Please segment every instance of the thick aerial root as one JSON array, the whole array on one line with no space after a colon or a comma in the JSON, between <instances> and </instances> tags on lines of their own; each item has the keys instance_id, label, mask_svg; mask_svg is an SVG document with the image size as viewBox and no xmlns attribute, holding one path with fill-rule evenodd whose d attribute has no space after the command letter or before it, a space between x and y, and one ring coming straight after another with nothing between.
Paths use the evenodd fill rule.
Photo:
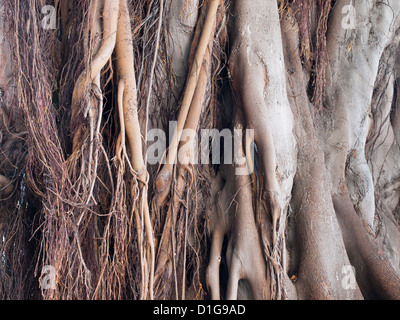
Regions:
<instances>
[{"instance_id":1,"label":"thick aerial root","mask_svg":"<svg viewBox=\"0 0 400 320\"><path fill-rule=\"evenodd\" d=\"M140 299L154 298L153 288L154 284L155 248L152 223L148 206L148 175L143 156L142 141L138 117L138 105L131 26L127 0L115 1L105 0L103 12L103 39L100 46L96 41L94 49L95 55L89 67L80 75L75 86L72 99L73 114L76 118L90 83L99 90L100 86L100 72L110 59L114 51L116 56L116 70L118 75L117 96L118 113L120 122L120 134L118 139L115 158L118 172L116 195L112 204L112 210L104 231L104 240L120 228L121 232L128 232L127 238L131 239L130 233L121 224L126 223L133 224L133 221L126 221L127 217L117 217L121 212L133 219L136 224L136 228L140 268L138 272L140 280ZM86 157L85 161L81 161L80 179L85 175L85 171L89 172L89 194L92 194L97 176L97 161L100 144L100 134L102 111L102 94L96 91L89 100L87 111L83 112L89 119L89 129L85 132L79 131L74 135L73 152L70 163L75 163L79 157ZM110 245L106 240L102 245L104 254L100 255L100 260L103 265L100 278L95 289L95 295L100 294L104 281L111 281L108 285L115 286L114 280L107 280L101 279L108 269L115 277L119 277L120 268L127 267L128 262L123 259L116 258L110 265L106 260L108 252L105 248ZM101 1L94 1L91 7L89 22L91 26L92 35L95 39L99 34ZM116 235L114 250L125 258L129 249L124 246ZM130 209L126 208L126 204L115 203L119 200L124 202L131 197ZM131 180L129 184L122 183L124 175L130 176ZM99 109L95 108L96 99L100 100ZM128 194L122 190L126 187L131 187ZM79 218L78 225L83 217L83 212ZM84 185L76 191L84 190Z\"/></svg>"},{"instance_id":2,"label":"thick aerial root","mask_svg":"<svg viewBox=\"0 0 400 320\"><path fill-rule=\"evenodd\" d=\"M365 147L371 123L369 117L373 103L372 98L376 92L374 87L376 81L380 79L379 68L386 62L381 60L387 48L398 41L398 35L393 31L399 27L398 20L391 21L389 16L393 17L398 15L400 11L399 3L389 6L380 6L376 1L372 1L361 7L357 14L357 22L366 19L374 23L356 29L350 34L343 28L329 28L327 35L329 66L327 70L327 79L325 99L324 103L326 108L321 110L316 119L319 137L321 145L324 149L326 166L332 183L332 194L340 193L342 187L345 183L359 215L372 227L375 213L375 207L373 178L365 158ZM331 25L339 25L343 16L340 5L335 5L331 11L330 18ZM374 34L375 41L364 43L363 39L369 34ZM342 50L344 42L349 44L348 50ZM331 77L339 74L343 77ZM384 104L378 107L384 109Z\"/></svg>"},{"instance_id":3,"label":"thick aerial root","mask_svg":"<svg viewBox=\"0 0 400 320\"><path fill-rule=\"evenodd\" d=\"M154 285L155 263L155 246L154 242L153 229L148 205L147 192L147 184L142 181L139 181L139 189L138 210L141 214L140 221L143 221L147 244L147 249L144 253L144 258L145 264L148 264L147 269L145 266L145 275L146 280L144 289L141 293L142 299L146 299L148 296L151 300L154 299Z\"/></svg>"},{"instance_id":4,"label":"thick aerial root","mask_svg":"<svg viewBox=\"0 0 400 320\"><path fill-rule=\"evenodd\" d=\"M257 189L255 208L263 246L263 252L268 268L268 275L271 279L268 293L272 298L280 299L285 296L284 290L285 280L285 241L284 232L286 225L286 217L295 169L295 141L293 135L293 117L287 97L285 71L283 61L281 31L279 27L279 15L276 3L265 3L261 6L250 1L238 0L234 6L235 20L233 36L233 48L231 52L229 69L235 94L237 98L238 107L243 112L246 128L254 130L254 143L257 147L258 165L257 179L253 183L253 189ZM256 16L268 17L271 32L265 33L261 32L263 26L254 21ZM274 48L279 48L271 52L266 50L273 44Z\"/></svg>"},{"instance_id":5,"label":"thick aerial root","mask_svg":"<svg viewBox=\"0 0 400 320\"><path fill-rule=\"evenodd\" d=\"M139 233L145 233L146 245L147 250L141 250L142 269L142 275L147 279L142 279L145 287L141 293L141 298L144 299L148 297L153 300L154 295L153 291L154 281L155 255L155 248L153 230L147 201L147 182L148 176L146 167L144 161L142 146L142 139L138 117L136 83L130 19L126 0L120 0L120 13L118 21L118 26L115 49L117 60L117 72L120 79L118 92L119 110L124 113L119 118L123 117L124 127L130 148L130 163L134 174L138 181L139 196L137 206L135 207L136 223L140 221L140 225L137 229ZM121 137L122 150L125 150L124 141L125 137ZM139 243L139 247L143 244Z\"/></svg>"},{"instance_id":6,"label":"thick aerial root","mask_svg":"<svg viewBox=\"0 0 400 320\"><path fill-rule=\"evenodd\" d=\"M163 288L167 279L172 279L172 274L175 284L175 295L177 299L184 299L186 287L186 245L178 239L187 239L188 235L187 222L189 218L189 213L187 209L189 205L188 197L193 191L195 182L194 177L193 167L179 166L176 180L174 184L173 197L169 205L165 220L162 234L158 249L155 274L155 287L161 296L163 293ZM180 221L185 220L185 226L178 224L178 216ZM182 269L182 273L180 279L178 273L178 266ZM179 297L179 281L181 284L181 297ZM183 238L178 235L183 233ZM196 214L196 212L191 212L190 214ZM187 198L185 200L185 192Z\"/></svg>"},{"instance_id":7,"label":"thick aerial root","mask_svg":"<svg viewBox=\"0 0 400 320\"><path fill-rule=\"evenodd\" d=\"M95 71L92 64L84 71L80 75L75 85L72 98L72 112L71 121L74 126L81 121L80 117L84 116L87 120L89 128L85 129L83 125L78 125L74 130L72 153L69 157L68 164L70 175L73 181L79 180L75 187L77 193L88 191L85 197L86 204L93 200L93 191L96 183L100 148L102 138L100 134L103 111L103 98L101 90L100 71L112 54L110 53L100 64ZM93 1L89 9L89 22L90 30L86 31L86 36L91 48L87 54L91 53L95 55L106 47L110 47L111 53L115 46L115 37L101 41L101 16L103 15L103 19L104 27L113 23L108 20L117 17L118 7L111 7L110 3L106 4L105 9L112 9L114 15L102 14L101 9L102 5L100 0ZM80 172L77 172L77 164L80 160ZM105 31L104 36L110 36L112 35ZM87 100L85 96L86 93L90 94ZM82 105L86 100L88 105ZM99 57L94 59L99 62ZM78 224L82 221L80 217Z\"/></svg>"},{"instance_id":8,"label":"thick aerial root","mask_svg":"<svg viewBox=\"0 0 400 320\"><path fill-rule=\"evenodd\" d=\"M248 126L246 128L255 130L254 141L257 146L261 164L259 168L263 200L268 204L269 210L273 223L273 246L276 242L277 223L282 211L280 189L276 175L276 169L277 163L274 143L269 126L265 125L265 121L271 121L266 119L266 112L267 106L264 100L264 67L259 65L252 68L245 64L241 67L241 61L247 53L238 54L231 63L233 82L241 101ZM256 65L258 58L254 55L255 61L252 61L252 65Z\"/></svg>"},{"instance_id":9,"label":"thick aerial root","mask_svg":"<svg viewBox=\"0 0 400 320\"><path fill-rule=\"evenodd\" d=\"M177 126L170 144L166 157L166 163L159 173L156 182L156 188L158 196L158 206L162 205L165 201L169 193L172 180L173 163L176 163L178 151L181 135L185 125L192 103L196 90L207 49L212 38L215 32L215 27L217 15L217 10L221 1L219 0L211 0L208 10L200 39L198 44L196 53L192 64L190 68L185 90L179 115L177 122ZM196 106L197 108L201 108L201 104Z\"/></svg>"},{"instance_id":10,"label":"thick aerial root","mask_svg":"<svg viewBox=\"0 0 400 320\"><path fill-rule=\"evenodd\" d=\"M348 192L345 186L342 194L337 194L333 196L333 203L343 234L344 241L349 257L350 261L355 268L355 274L356 278L364 297L373 299L377 298L398 300L400 297L400 277L393 268L390 262L376 241L373 234L364 226L362 221L355 211Z\"/></svg>"},{"instance_id":11,"label":"thick aerial root","mask_svg":"<svg viewBox=\"0 0 400 320\"><path fill-rule=\"evenodd\" d=\"M220 299L220 283L219 278L223 240L226 235L228 239L228 246L226 256L229 274L226 298L230 300L237 299L240 281L245 281L248 285L250 292L244 294L254 299L267 299L271 298L270 294L271 280L268 273L258 228L256 222L253 199L254 193L253 188L254 182L250 181L251 175L235 175L236 166L224 166L213 183L213 205L209 224L211 228L211 239L212 239L209 264L206 271L206 281L212 299ZM241 111L237 110L236 118L238 122L237 127L241 127ZM238 155L244 157L243 149ZM247 167L253 165L245 163ZM254 159L246 158L252 162Z\"/></svg>"},{"instance_id":12,"label":"thick aerial root","mask_svg":"<svg viewBox=\"0 0 400 320\"><path fill-rule=\"evenodd\" d=\"M209 261L206 272L206 283L212 300L220 300L220 267L222 258L221 254L224 238L226 232L225 227L225 221L217 221L218 225L216 225L211 237L211 247ZM213 210L212 214L216 215L218 213Z\"/></svg>"},{"instance_id":13,"label":"thick aerial root","mask_svg":"<svg viewBox=\"0 0 400 320\"><path fill-rule=\"evenodd\" d=\"M302 72L302 65L300 61L298 35L295 31L297 26L291 26L292 18L289 16L281 21L283 33L285 61L287 69L288 94L292 109L296 119L295 133L298 145L298 155L297 170L294 181L291 206L293 214L289 217L293 232L288 241L288 247L292 253L289 257L286 276L296 280L291 289L287 291L290 299L290 294L296 298L303 299L361 299L361 294L357 286L348 291L344 289L339 275L345 266L351 265L346 254L339 227L332 204L329 190L326 186L328 177L325 171L323 153L319 146L315 132L309 101L306 90L306 81L302 76L298 77Z\"/></svg>"},{"instance_id":14,"label":"thick aerial root","mask_svg":"<svg viewBox=\"0 0 400 320\"><path fill-rule=\"evenodd\" d=\"M137 99L136 84L134 62L134 57L132 44L131 27L128 9L126 0L122 0L120 6L120 15L118 21L118 28L115 47L117 71L119 78L123 80L124 85L123 90L119 89L123 92L123 108L126 133L130 147L131 155L131 163L133 168L138 174L144 178L147 177L145 173L146 169L144 162L142 146L142 138L140 133L140 129L137 111ZM121 80L118 84L122 84Z\"/></svg>"},{"instance_id":15,"label":"thick aerial root","mask_svg":"<svg viewBox=\"0 0 400 320\"><path fill-rule=\"evenodd\" d=\"M101 71L111 57L115 47L117 32L117 27L119 7L119 0L104 0L103 19L103 40L101 45L91 64L90 68L86 70L79 76L73 92L72 101L73 106L79 103L84 96L89 85ZM100 5L98 0L93 6L91 10L98 10Z\"/></svg>"},{"instance_id":16,"label":"thick aerial root","mask_svg":"<svg viewBox=\"0 0 400 320\"><path fill-rule=\"evenodd\" d=\"M264 214L269 213L272 224L272 230L266 230L272 234L272 248L276 247L279 239L278 226L287 208L294 171L293 164L295 160L294 156L295 144L292 131L292 115L287 98L286 81L284 75L282 45L278 11L276 3L266 3L260 6L248 1L240 0L235 2L235 18L233 48L230 58L229 70L232 78L233 87L239 106L243 111L247 129L254 129L254 141L258 151L258 158L259 194L266 205ZM253 20L257 16L269 17L272 32L262 33L262 26ZM279 49L272 53L265 50L272 44ZM289 165L289 161L286 157L293 157L293 163Z\"/></svg>"},{"instance_id":17,"label":"thick aerial root","mask_svg":"<svg viewBox=\"0 0 400 320\"><path fill-rule=\"evenodd\" d=\"M221 170L217 175L212 184L211 195L212 197L210 215L208 218L208 225L210 226L211 238L211 245L209 261L206 271L206 283L212 300L220 300L220 267L222 259L222 249L224 238L229 228L229 221L226 214L226 205L229 201L228 193L228 188L225 184L221 176Z\"/></svg>"},{"instance_id":18,"label":"thick aerial root","mask_svg":"<svg viewBox=\"0 0 400 320\"><path fill-rule=\"evenodd\" d=\"M174 146L173 140L168 151L167 160L174 152L177 157L178 165L167 163L158 174L156 183L157 197L158 202L155 206L155 210L160 210L160 205L165 201L167 196L171 192L171 201L169 205L160 242L158 251L156 272L158 287L161 288L161 281L171 278L173 272L175 275L175 287L178 287L176 271L178 264L182 264L185 271L186 263L186 253L183 254L183 261L177 261L179 248L183 245L175 237L177 220L180 212L186 211L185 207L189 204L184 200L185 194L189 195L192 191L192 187L195 183L194 179L194 172L191 166L192 158L196 151L193 149L197 147L194 140L195 137L189 136L182 142L178 141L178 146ZM189 109L180 113L178 120L178 127L175 134L183 130L179 126L179 122L183 124L185 130L190 130L190 132L196 132L200 119L203 104L205 100L207 88L209 83L212 51L216 24L214 17L213 21L209 21L211 13L215 15L216 8L210 7L208 13L208 19L204 23L211 23L212 33L197 26L195 37L192 43L191 50L192 55L189 62L195 70L192 74L188 81L188 86L195 85L195 90L192 96ZM183 270L182 277L182 298L185 297L186 274ZM209 41L203 56L199 59L199 50L201 53L203 44L206 38ZM170 187L172 182L173 176L176 176L172 193ZM187 238L187 227L185 227L184 236L185 242ZM191 217L197 215L197 211L190 213ZM185 224L190 217L186 215ZM177 150L171 152L172 148L177 148ZM197 83L191 81L197 78ZM178 299L178 291L176 288L176 295ZM202 67L197 66L200 61ZM188 186L188 176L190 177ZM215 6L218 6L217 0Z\"/></svg>"},{"instance_id":19,"label":"thick aerial root","mask_svg":"<svg viewBox=\"0 0 400 320\"><path fill-rule=\"evenodd\" d=\"M400 236L396 214L399 201L399 185L400 169L395 165L398 161L400 152L399 145L400 140L398 135L399 113L400 100L396 94L398 87L395 79L398 79L399 74L397 66L398 65L399 53L398 43L395 40L394 44L385 49L381 59L377 78L375 82L375 87L371 105L372 122L368 136L366 147L366 156L372 174L374 190L376 198L374 229L378 241L391 262L396 271L400 274L400 265L399 261L400 251ZM393 68L395 75L389 71Z\"/></svg>"},{"instance_id":20,"label":"thick aerial root","mask_svg":"<svg viewBox=\"0 0 400 320\"><path fill-rule=\"evenodd\" d=\"M250 295L253 299L268 299L270 284L266 270L266 265L255 220L251 195L252 191L251 184L249 176L235 176L234 173L235 168L233 167L223 175L228 179L223 188L218 191L219 187L222 183L219 177L215 182L214 189L216 200L213 206L209 224L211 228L211 237L212 241L211 245L210 260L206 272L206 282L212 299L220 299L220 293L219 270L222 258L221 253L224 236L228 237L227 261L228 265L229 273L228 285L226 294L226 298L232 300L238 297L239 281L243 280L247 282L251 290Z\"/></svg>"}]
</instances>

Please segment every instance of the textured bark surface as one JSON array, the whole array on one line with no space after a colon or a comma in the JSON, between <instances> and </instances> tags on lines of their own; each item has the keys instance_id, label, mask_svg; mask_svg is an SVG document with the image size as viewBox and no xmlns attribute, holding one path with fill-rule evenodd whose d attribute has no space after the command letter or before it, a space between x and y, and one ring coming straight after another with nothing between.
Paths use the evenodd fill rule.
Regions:
<instances>
[{"instance_id":1,"label":"textured bark surface","mask_svg":"<svg viewBox=\"0 0 400 320\"><path fill-rule=\"evenodd\" d=\"M399 96L400 62L400 3L396 0L279 0L119 0L52 0L45 4L41 1L0 0L0 299L400 299L400 100Z\"/></svg>"}]
</instances>

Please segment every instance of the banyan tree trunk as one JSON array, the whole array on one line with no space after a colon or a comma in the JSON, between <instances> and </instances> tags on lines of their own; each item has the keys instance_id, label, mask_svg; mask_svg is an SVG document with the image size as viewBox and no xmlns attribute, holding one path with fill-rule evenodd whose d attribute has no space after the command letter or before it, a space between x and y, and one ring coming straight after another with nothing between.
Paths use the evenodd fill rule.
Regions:
<instances>
[{"instance_id":1,"label":"banyan tree trunk","mask_svg":"<svg viewBox=\"0 0 400 320\"><path fill-rule=\"evenodd\" d=\"M399 56L400 5L399 1L355 0L76 0L0 0L0 299L370 299L400 299L400 139Z\"/></svg>"}]
</instances>

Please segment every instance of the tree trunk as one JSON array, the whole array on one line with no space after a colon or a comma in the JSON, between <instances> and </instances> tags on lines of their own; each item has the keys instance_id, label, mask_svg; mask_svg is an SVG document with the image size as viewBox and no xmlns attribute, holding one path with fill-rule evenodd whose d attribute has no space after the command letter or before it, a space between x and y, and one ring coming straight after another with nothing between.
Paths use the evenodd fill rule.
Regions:
<instances>
[{"instance_id":1,"label":"tree trunk","mask_svg":"<svg viewBox=\"0 0 400 320\"><path fill-rule=\"evenodd\" d=\"M400 165L399 56L400 5L397 1L357 0L286 0L272 1L250 0L120 0L38 1L0 0L0 8L0 236L0 298L9 299L400 299Z\"/></svg>"}]
</instances>

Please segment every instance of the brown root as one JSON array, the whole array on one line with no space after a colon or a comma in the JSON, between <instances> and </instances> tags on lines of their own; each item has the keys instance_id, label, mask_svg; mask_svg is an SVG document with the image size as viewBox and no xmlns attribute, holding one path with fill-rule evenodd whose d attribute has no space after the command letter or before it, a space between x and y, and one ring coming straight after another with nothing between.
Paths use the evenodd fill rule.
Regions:
<instances>
[{"instance_id":1,"label":"brown root","mask_svg":"<svg viewBox=\"0 0 400 320\"><path fill-rule=\"evenodd\" d=\"M138 117L136 84L130 18L126 0L120 1L120 13L118 21L118 26L115 49L117 58L117 72L120 79L119 86L119 102L122 103L124 126L130 147L131 159L131 165L139 185L138 189L139 195L135 206L136 222L144 225L137 229L138 233L145 231L147 247L145 251L141 248L142 265L145 269L143 273L145 284L140 297L154 299L153 289L155 260L155 249L153 231L147 200L147 183L148 175L144 161L140 128ZM121 144L123 149L125 148L123 144L124 138L122 138ZM139 246L143 245L139 242ZM148 263L148 267L144 266Z\"/></svg>"},{"instance_id":2,"label":"brown root","mask_svg":"<svg viewBox=\"0 0 400 320\"><path fill-rule=\"evenodd\" d=\"M189 71L189 73L177 123L177 127L172 138L166 157L166 163L161 170L156 180L157 192L159 195L158 205L161 206L164 202L170 188L172 172L173 170L173 164L176 163L180 138L185 125L195 92L197 87L207 48L215 32L215 27L217 15L217 11L221 1L219 0L212 0L209 5L204 25L201 32L201 36L198 43L195 56ZM197 108L202 106L196 103Z\"/></svg>"}]
</instances>

